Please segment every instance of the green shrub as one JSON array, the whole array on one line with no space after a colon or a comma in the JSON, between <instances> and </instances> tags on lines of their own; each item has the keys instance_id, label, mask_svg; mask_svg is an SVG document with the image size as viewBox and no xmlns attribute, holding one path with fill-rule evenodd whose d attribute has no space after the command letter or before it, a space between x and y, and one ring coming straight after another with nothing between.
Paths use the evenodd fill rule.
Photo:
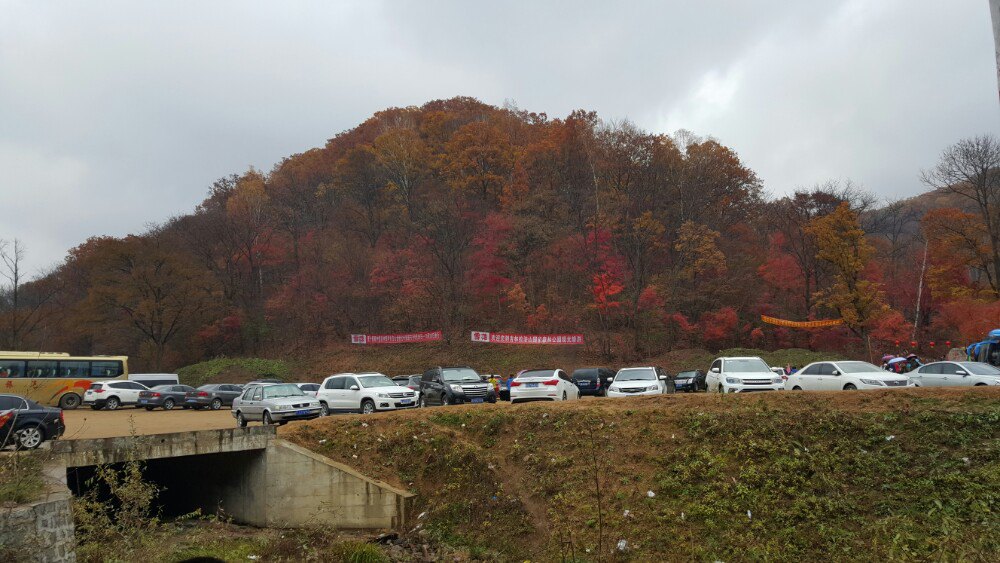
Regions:
<instances>
[{"instance_id":1,"label":"green shrub","mask_svg":"<svg viewBox=\"0 0 1000 563\"><path fill-rule=\"evenodd\" d=\"M257 358L217 358L183 367L177 370L181 383L197 387L203 384L216 381L221 377L229 379L234 383L246 382L256 378L270 377L286 380L292 371L291 367L286 361Z\"/></svg>"}]
</instances>

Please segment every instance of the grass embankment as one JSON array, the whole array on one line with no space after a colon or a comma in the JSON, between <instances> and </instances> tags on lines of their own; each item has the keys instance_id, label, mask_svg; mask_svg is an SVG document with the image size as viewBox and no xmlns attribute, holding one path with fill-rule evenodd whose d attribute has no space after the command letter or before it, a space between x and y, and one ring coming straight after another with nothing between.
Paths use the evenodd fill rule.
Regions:
<instances>
[{"instance_id":1,"label":"grass embankment","mask_svg":"<svg viewBox=\"0 0 1000 563\"><path fill-rule=\"evenodd\" d=\"M601 544L605 554L633 560L839 560L930 559L994 561L1000 559L1000 388L967 390L903 390L851 393L784 393L739 396L684 395L628 400L586 400L575 403L453 407L366 416L330 417L286 429L283 435L303 446L418 493L414 514L427 513L411 523L425 539L467 549L471 555L482 558L555 560L573 550L581 560L596 560ZM597 477L604 525L599 522Z\"/></svg>"},{"instance_id":2,"label":"grass embankment","mask_svg":"<svg viewBox=\"0 0 1000 563\"><path fill-rule=\"evenodd\" d=\"M675 350L634 362L606 362L598 354L579 347L518 346L498 346L469 343L433 343L399 346L333 346L309 358L290 360L271 360L255 358L219 358L180 368L178 372L182 383L195 386L212 382L245 382L255 378L271 376L288 381L317 381L330 374L341 372L377 371L390 375L415 374L434 366L449 365L470 365L481 373L513 374L522 369L537 367L559 367L569 371L581 367L604 366L619 368L628 365L656 365L672 372L695 369L707 370L713 359L720 356L760 356L774 366L801 365L840 355L799 349L778 350L773 352L754 349L733 349L715 353L699 349Z\"/></svg>"}]
</instances>

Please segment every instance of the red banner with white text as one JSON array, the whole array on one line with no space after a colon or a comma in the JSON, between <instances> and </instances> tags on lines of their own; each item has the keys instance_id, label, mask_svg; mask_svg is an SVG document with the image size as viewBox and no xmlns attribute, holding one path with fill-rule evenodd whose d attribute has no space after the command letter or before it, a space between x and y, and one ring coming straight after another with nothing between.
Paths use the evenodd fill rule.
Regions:
<instances>
[{"instance_id":1,"label":"red banner with white text","mask_svg":"<svg viewBox=\"0 0 1000 563\"><path fill-rule=\"evenodd\" d=\"M473 331L471 334L471 341L476 342L498 344L535 345L580 345L584 343L584 336L581 334L512 334L496 333L481 331Z\"/></svg>"},{"instance_id":2,"label":"red banner with white text","mask_svg":"<svg viewBox=\"0 0 1000 563\"><path fill-rule=\"evenodd\" d=\"M438 341L442 340L442 331L425 332L400 334L351 334L351 344L367 345L386 344L399 344Z\"/></svg>"}]
</instances>

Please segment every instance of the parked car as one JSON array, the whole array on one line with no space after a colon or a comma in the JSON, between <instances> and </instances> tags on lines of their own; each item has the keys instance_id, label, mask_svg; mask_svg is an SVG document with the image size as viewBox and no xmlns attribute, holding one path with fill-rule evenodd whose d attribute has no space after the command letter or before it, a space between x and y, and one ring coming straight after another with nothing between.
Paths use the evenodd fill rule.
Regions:
<instances>
[{"instance_id":1,"label":"parked car","mask_svg":"<svg viewBox=\"0 0 1000 563\"><path fill-rule=\"evenodd\" d=\"M512 383L510 391L510 403L543 400L556 401L577 400L580 396L580 391L566 372L560 369L534 369L520 372Z\"/></svg>"},{"instance_id":2,"label":"parked car","mask_svg":"<svg viewBox=\"0 0 1000 563\"><path fill-rule=\"evenodd\" d=\"M271 378L264 378L256 379L247 383L246 385L257 384L264 384L285 383L281 378Z\"/></svg>"},{"instance_id":3,"label":"parked car","mask_svg":"<svg viewBox=\"0 0 1000 563\"><path fill-rule=\"evenodd\" d=\"M243 392L244 387L236 384L205 384L185 394L184 401L184 408L193 408L197 410L207 407L213 410L218 410L227 405L231 406L236 398L240 396Z\"/></svg>"},{"instance_id":4,"label":"parked car","mask_svg":"<svg viewBox=\"0 0 1000 563\"><path fill-rule=\"evenodd\" d=\"M889 372L867 362L859 361L829 361L811 363L792 375L785 382L785 388L791 390L840 390L877 389L889 387L905 387L911 385L909 378L905 375Z\"/></svg>"},{"instance_id":5,"label":"parked car","mask_svg":"<svg viewBox=\"0 0 1000 563\"><path fill-rule=\"evenodd\" d=\"M315 397L317 393L320 388L320 384L316 383L296 383L297 386L307 395Z\"/></svg>"},{"instance_id":6,"label":"parked car","mask_svg":"<svg viewBox=\"0 0 1000 563\"><path fill-rule=\"evenodd\" d=\"M381 373L373 372L369 373L346 373L338 374L325 378L317 395L324 416L334 412L353 412L365 414L371 414L377 411L384 411L417 407L417 392L397 385Z\"/></svg>"},{"instance_id":7,"label":"parked car","mask_svg":"<svg viewBox=\"0 0 1000 563\"><path fill-rule=\"evenodd\" d=\"M977 386L1000 385L1000 369L987 363L979 362L934 362L923 366L907 374L915 386L933 387L950 386Z\"/></svg>"},{"instance_id":8,"label":"parked car","mask_svg":"<svg viewBox=\"0 0 1000 563\"><path fill-rule=\"evenodd\" d=\"M772 373L773 373L779 376L784 380L787 379L787 375L785 372L784 368L778 367L771 367L770 369Z\"/></svg>"},{"instance_id":9,"label":"parked car","mask_svg":"<svg viewBox=\"0 0 1000 563\"><path fill-rule=\"evenodd\" d=\"M572 373L571 378L573 382L579 389L581 395L600 396L605 395L609 384L609 380L613 379L616 372L610 368L596 367L582 368L577 369Z\"/></svg>"},{"instance_id":10,"label":"parked car","mask_svg":"<svg viewBox=\"0 0 1000 563\"><path fill-rule=\"evenodd\" d=\"M651 395L656 395L675 392L674 382L662 367L640 367L624 368L619 370L608 388L606 396L610 398L619 397Z\"/></svg>"},{"instance_id":11,"label":"parked car","mask_svg":"<svg viewBox=\"0 0 1000 563\"><path fill-rule=\"evenodd\" d=\"M703 391L707 389L706 380L706 376L704 372L700 370L688 370L677 373L674 377L674 382L676 391L693 392Z\"/></svg>"},{"instance_id":12,"label":"parked car","mask_svg":"<svg viewBox=\"0 0 1000 563\"><path fill-rule=\"evenodd\" d=\"M143 407L150 412L159 406L165 410L171 410L177 405L184 405L186 394L195 389L187 385L158 385L147 391L141 391L138 396L137 407Z\"/></svg>"},{"instance_id":13,"label":"parked car","mask_svg":"<svg viewBox=\"0 0 1000 563\"><path fill-rule=\"evenodd\" d=\"M416 375L396 376L391 379L399 386L408 388L414 391L419 391L421 375L417 374Z\"/></svg>"},{"instance_id":14,"label":"parked car","mask_svg":"<svg viewBox=\"0 0 1000 563\"><path fill-rule=\"evenodd\" d=\"M782 377L771 371L770 367L760 357L723 357L715 359L706 375L706 385L709 392L731 393L761 391L776 391L785 389L785 381Z\"/></svg>"},{"instance_id":15,"label":"parked car","mask_svg":"<svg viewBox=\"0 0 1000 563\"><path fill-rule=\"evenodd\" d=\"M277 424L281 425L293 420L309 420L321 416L320 402L315 398L305 395L298 386L290 383L283 384L259 384L247 385L242 394L234 400L231 411L238 427L246 427L249 421L260 421L266 425Z\"/></svg>"},{"instance_id":16,"label":"parked car","mask_svg":"<svg viewBox=\"0 0 1000 563\"><path fill-rule=\"evenodd\" d=\"M478 373L469 366L454 366L450 367L437 367L429 369L422 375L419 393L419 406L440 405L448 405L468 403L495 403L497 399L495 391L492 386L482 380Z\"/></svg>"},{"instance_id":17,"label":"parked car","mask_svg":"<svg viewBox=\"0 0 1000 563\"><path fill-rule=\"evenodd\" d=\"M34 449L40 446L44 441L58 439L65 431L65 425L62 410L58 408L43 406L31 400L15 395L6 395L0 395L0 444L0 448L12 445L18 449Z\"/></svg>"},{"instance_id":18,"label":"parked car","mask_svg":"<svg viewBox=\"0 0 1000 563\"><path fill-rule=\"evenodd\" d=\"M92 409L97 410L104 408L108 410L114 410L124 405L136 405L141 391L149 391L147 387L137 382L122 380L94 381L84 393L83 405L90 405Z\"/></svg>"}]
</instances>

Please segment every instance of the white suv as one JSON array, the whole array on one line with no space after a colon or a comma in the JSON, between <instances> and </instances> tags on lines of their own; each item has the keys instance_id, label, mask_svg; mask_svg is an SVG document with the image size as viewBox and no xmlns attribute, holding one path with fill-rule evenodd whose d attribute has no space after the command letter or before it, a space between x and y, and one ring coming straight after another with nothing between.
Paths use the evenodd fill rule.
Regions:
<instances>
[{"instance_id":1,"label":"white suv","mask_svg":"<svg viewBox=\"0 0 1000 563\"><path fill-rule=\"evenodd\" d=\"M706 383L708 392L730 393L760 391L776 391L785 389L784 379L772 371L768 364L758 357L724 357L714 360L706 377Z\"/></svg>"},{"instance_id":2,"label":"white suv","mask_svg":"<svg viewBox=\"0 0 1000 563\"><path fill-rule=\"evenodd\" d=\"M83 404L88 405L94 410L105 408L109 410L115 410L123 405L136 405L139 397L140 392L150 390L146 386L137 382L124 380L94 381L84 393Z\"/></svg>"},{"instance_id":3,"label":"white suv","mask_svg":"<svg viewBox=\"0 0 1000 563\"><path fill-rule=\"evenodd\" d=\"M417 405L416 392L405 387L401 387L383 374L374 372L357 374L351 373L337 374L326 378L316 393L324 416L334 412L357 412L369 414L379 411L412 408Z\"/></svg>"},{"instance_id":4,"label":"white suv","mask_svg":"<svg viewBox=\"0 0 1000 563\"><path fill-rule=\"evenodd\" d=\"M610 398L621 397L651 395L656 395L675 392L675 383L662 368L649 366L651 367L642 367L624 368L619 370L608 388L606 396Z\"/></svg>"}]
</instances>

